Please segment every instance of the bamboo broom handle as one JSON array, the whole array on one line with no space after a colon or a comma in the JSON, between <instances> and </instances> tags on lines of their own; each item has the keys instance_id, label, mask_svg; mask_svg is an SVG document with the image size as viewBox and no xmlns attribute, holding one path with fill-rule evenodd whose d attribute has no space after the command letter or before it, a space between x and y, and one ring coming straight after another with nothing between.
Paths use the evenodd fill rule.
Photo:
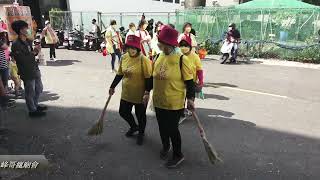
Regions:
<instances>
[{"instance_id":1,"label":"bamboo broom handle","mask_svg":"<svg viewBox=\"0 0 320 180\"><path fill-rule=\"evenodd\" d=\"M102 122L104 118L106 110L110 101L112 96L110 94L107 100L103 110L100 116L99 121Z\"/></svg>"}]
</instances>

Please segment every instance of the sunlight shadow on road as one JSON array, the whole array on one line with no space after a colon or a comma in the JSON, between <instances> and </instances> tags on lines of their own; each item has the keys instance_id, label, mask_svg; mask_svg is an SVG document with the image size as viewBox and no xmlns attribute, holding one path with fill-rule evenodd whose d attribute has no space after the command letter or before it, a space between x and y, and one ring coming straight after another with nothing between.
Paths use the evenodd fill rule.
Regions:
<instances>
[{"instance_id":1,"label":"sunlight shadow on road","mask_svg":"<svg viewBox=\"0 0 320 180\"><path fill-rule=\"evenodd\" d=\"M86 107L50 107L47 116L37 121L27 120L26 115L22 110L25 105L17 103L19 107L8 112L7 127L13 131L20 132L11 135L4 148L8 148L9 153L32 154L39 154L44 153L54 167L50 170L49 179L65 180L70 179L90 179L90 172L94 172L96 179L104 179L107 175L115 179L127 179L127 177L140 176L142 170L150 170L149 179L173 179L177 180L192 179L211 179L216 178L221 180L238 179L280 179L317 179L320 175L317 169L320 162L319 139L280 131L262 128L247 120L238 119L234 118L234 113L217 109L196 109L199 117L204 126L209 140L224 160L224 163L213 166L209 165L208 158L204 150L195 122L190 119L180 126L183 144L183 151L187 159L179 171L169 171L161 165L165 163L159 159L159 152L161 145L157 123L154 117L148 116L148 123L146 131L146 144L140 147L135 144L135 140L125 138L121 129L127 130L128 126L125 121L121 119L117 111L108 110L106 120L104 133L100 136L101 140L98 145L92 142L92 138L87 136L87 131L99 117L101 109ZM17 180L35 180L41 174L34 173L17 178ZM19 128L25 128L23 133L17 126L23 122L25 124Z\"/></svg>"},{"instance_id":2,"label":"sunlight shadow on road","mask_svg":"<svg viewBox=\"0 0 320 180\"><path fill-rule=\"evenodd\" d=\"M56 61L47 61L47 66L67 66L72 65L76 63L80 63L82 61L76 60L58 60Z\"/></svg>"},{"instance_id":3,"label":"sunlight shadow on road","mask_svg":"<svg viewBox=\"0 0 320 180\"><path fill-rule=\"evenodd\" d=\"M230 87L235 88L239 86L235 85L226 83L204 83L204 87L221 88L219 87Z\"/></svg>"},{"instance_id":4,"label":"sunlight shadow on road","mask_svg":"<svg viewBox=\"0 0 320 180\"><path fill-rule=\"evenodd\" d=\"M213 94L204 94L205 99L209 99L224 100L230 100L230 98L224 96Z\"/></svg>"}]
</instances>

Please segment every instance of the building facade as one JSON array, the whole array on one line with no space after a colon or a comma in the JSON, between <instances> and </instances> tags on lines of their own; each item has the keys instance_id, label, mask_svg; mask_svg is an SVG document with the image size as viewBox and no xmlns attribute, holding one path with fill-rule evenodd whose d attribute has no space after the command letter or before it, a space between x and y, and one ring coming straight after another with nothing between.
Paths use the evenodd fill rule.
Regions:
<instances>
[{"instance_id":1,"label":"building facade","mask_svg":"<svg viewBox=\"0 0 320 180\"><path fill-rule=\"evenodd\" d=\"M184 7L181 5L182 1L180 0L68 0L69 6L71 11L99 11L104 13L121 12L173 12L177 9L180 9Z\"/></svg>"}]
</instances>

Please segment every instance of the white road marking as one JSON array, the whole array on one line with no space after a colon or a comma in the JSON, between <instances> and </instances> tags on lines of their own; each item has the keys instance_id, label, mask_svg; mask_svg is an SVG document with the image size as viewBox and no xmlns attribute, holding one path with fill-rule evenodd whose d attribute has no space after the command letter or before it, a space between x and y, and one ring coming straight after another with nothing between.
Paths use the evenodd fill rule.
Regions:
<instances>
[{"instance_id":1,"label":"white road marking","mask_svg":"<svg viewBox=\"0 0 320 180\"><path fill-rule=\"evenodd\" d=\"M286 99L288 99L288 97L286 96L279 95L267 93L255 91L243 89L231 87L223 86L216 86L220 88L235 90L238 91L251 93L263 95L275 97Z\"/></svg>"}]
</instances>

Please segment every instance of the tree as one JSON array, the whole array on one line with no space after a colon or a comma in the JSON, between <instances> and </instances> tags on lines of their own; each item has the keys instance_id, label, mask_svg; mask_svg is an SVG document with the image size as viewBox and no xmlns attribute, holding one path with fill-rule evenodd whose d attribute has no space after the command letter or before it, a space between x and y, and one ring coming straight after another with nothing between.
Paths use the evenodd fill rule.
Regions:
<instances>
[{"instance_id":1,"label":"tree","mask_svg":"<svg viewBox=\"0 0 320 180\"><path fill-rule=\"evenodd\" d=\"M318 0L304 0L302 1L310 4L312 4L320 6L320 1ZM239 4L251 1L252 0L239 0Z\"/></svg>"},{"instance_id":2,"label":"tree","mask_svg":"<svg viewBox=\"0 0 320 180\"><path fill-rule=\"evenodd\" d=\"M304 2L316 5L320 6L320 1L318 0L303 0Z\"/></svg>"}]
</instances>

